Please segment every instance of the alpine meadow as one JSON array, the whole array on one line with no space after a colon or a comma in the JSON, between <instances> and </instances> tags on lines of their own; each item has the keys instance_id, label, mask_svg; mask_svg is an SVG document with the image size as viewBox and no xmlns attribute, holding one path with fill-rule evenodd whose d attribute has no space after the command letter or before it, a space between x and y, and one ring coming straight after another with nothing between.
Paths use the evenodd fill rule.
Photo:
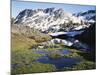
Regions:
<instances>
[{"instance_id":1,"label":"alpine meadow","mask_svg":"<svg viewBox=\"0 0 100 75\"><path fill-rule=\"evenodd\" d=\"M96 6L90 5L82 5L53 3L38 2L20 1L12 1L12 6L11 13L12 11L11 22L11 73L12 75L21 74L38 73L51 72L68 71L85 70L96 69L96 37L95 39L96 33Z\"/></svg>"}]
</instances>

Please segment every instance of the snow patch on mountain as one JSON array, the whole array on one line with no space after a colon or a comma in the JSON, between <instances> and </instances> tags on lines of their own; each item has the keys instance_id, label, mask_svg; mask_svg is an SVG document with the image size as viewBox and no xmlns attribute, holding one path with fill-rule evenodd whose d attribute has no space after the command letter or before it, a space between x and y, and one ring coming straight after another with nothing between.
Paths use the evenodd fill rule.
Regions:
<instances>
[{"instance_id":1,"label":"snow patch on mountain","mask_svg":"<svg viewBox=\"0 0 100 75\"><path fill-rule=\"evenodd\" d=\"M96 10L87 10L89 11L82 12L75 14L74 15L78 17L84 17L82 18L86 21L85 22L91 23L95 23L96 21Z\"/></svg>"},{"instance_id":2,"label":"snow patch on mountain","mask_svg":"<svg viewBox=\"0 0 100 75\"><path fill-rule=\"evenodd\" d=\"M91 18L96 18L94 17L95 15L95 14L92 10L90 13L89 13L89 10L88 13L84 12L85 13L79 13L76 15L75 13L74 15L71 13L67 12L60 8L61 9L50 8L46 8L48 9L36 9L34 10L30 9L26 9L19 13L15 20L15 24L18 24L28 26L32 28L34 28L42 32L48 32L46 33L53 32L58 32L59 30L63 30L68 31L73 28L75 29L73 30L77 29L76 30L88 27L89 25L90 24L85 24L85 21L86 23L88 19L88 22L93 22L91 23L95 22L95 20ZM92 14L89 14L91 13L92 12Z\"/></svg>"}]
</instances>

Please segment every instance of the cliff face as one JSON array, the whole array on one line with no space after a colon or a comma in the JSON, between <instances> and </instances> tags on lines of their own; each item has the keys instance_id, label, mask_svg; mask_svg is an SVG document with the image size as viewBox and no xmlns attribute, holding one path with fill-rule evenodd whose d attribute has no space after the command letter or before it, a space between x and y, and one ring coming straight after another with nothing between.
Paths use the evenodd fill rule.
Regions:
<instances>
[{"instance_id":1,"label":"cliff face","mask_svg":"<svg viewBox=\"0 0 100 75\"><path fill-rule=\"evenodd\" d=\"M63 10L64 9L59 8L59 9L52 8L49 8L45 9L36 9L34 10L30 9L26 9L20 12L16 18L14 22L16 24L25 26L29 26L30 28L34 28L42 32L47 33L63 31L70 31L72 29L77 30L77 27L83 29L81 28L85 28L89 27L89 24L87 23L94 23L95 21L95 12L86 11L86 12L81 13L77 13L73 15L73 14Z\"/></svg>"}]
</instances>

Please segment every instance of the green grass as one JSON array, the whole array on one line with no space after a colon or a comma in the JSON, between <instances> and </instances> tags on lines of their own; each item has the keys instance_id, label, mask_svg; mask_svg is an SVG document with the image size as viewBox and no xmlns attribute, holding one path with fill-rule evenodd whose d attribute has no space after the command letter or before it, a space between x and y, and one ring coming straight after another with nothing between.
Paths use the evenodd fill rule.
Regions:
<instances>
[{"instance_id":1,"label":"green grass","mask_svg":"<svg viewBox=\"0 0 100 75\"><path fill-rule=\"evenodd\" d=\"M19 66L18 66L14 69L12 69L12 73L13 75L18 74L22 74L33 73L46 72L51 72L56 71L56 67L53 65L48 64L36 63L31 63L26 65L23 63Z\"/></svg>"},{"instance_id":2,"label":"green grass","mask_svg":"<svg viewBox=\"0 0 100 75\"><path fill-rule=\"evenodd\" d=\"M61 44L56 44L55 47L51 48L47 48L47 50L68 50L73 53L81 53L82 51L75 49L64 46Z\"/></svg>"},{"instance_id":3,"label":"green grass","mask_svg":"<svg viewBox=\"0 0 100 75\"><path fill-rule=\"evenodd\" d=\"M73 70L82 70L95 69L96 67L96 66L94 62L88 61L84 60L86 61L83 61L79 63L75 66L74 65Z\"/></svg>"},{"instance_id":4,"label":"green grass","mask_svg":"<svg viewBox=\"0 0 100 75\"><path fill-rule=\"evenodd\" d=\"M44 55L38 54L37 54L33 52L30 50L17 50L19 51L15 50L17 51L12 51L11 59L12 57L11 62L11 72L13 75L18 74L30 73L41 72L49 72L56 71L56 69L54 65L46 64L37 63L35 62L34 64L34 61L42 57Z\"/></svg>"},{"instance_id":5,"label":"green grass","mask_svg":"<svg viewBox=\"0 0 100 75\"><path fill-rule=\"evenodd\" d=\"M82 60L82 57L76 53L72 53L68 54L65 54L64 57L75 58L81 58Z\"/></svg>"},{"instance_id":6,"label":"green grass","mask_svg":"<svg viewBox=\"0 0 100 75\"><path fill-rule=\"evenodd\" d=\"M64 69L65 71L69 71L82 70L86 70L95 69L96 67L95 62L85 60L81 61L81 62L76 64L75 66L71 67L65 67Z\"/></svg>"},{"instance_id":7,"label":"green grass","mask_svg":"<svg viewBox=\"0 0 100 75\"><path fill-rule=\"evenodd\" d=\"M49 58L53 59L57 59L61 57L62 57L62 55L57 53L50 53L48 54Z\"/></svg>"},{"instance_id":8,"label":"green grass","mask_svg":"<svg viewBox=\"0 0 100 75\"><path fill-rule=\"evenodd\" d=\"M37 45L37 42L36 44L35 40L25 37L25 36L13 33L12 34L11 45L11 49L14 50L23 50L31 48L33 45Z\"/></svg>"},{"instance_id":9,"label":"green grass","mask_svg":"<svg viewBox=\"0 0 100 75\"><path fill-rule=\"evenodd\" d=\"M37 59L41 57L42 56L44 55L38 54L37 54L33 52L30 50L19 50L21 51L17 50L19 51L15 50L17 51L12 51L12 56L11 54L12 60L12 64L18 62L26 63L24 62L28 63L26 62L32 62L32 61Z\"/></svg>"},{"instance_id":10,"label":"green grass","mask_svg":"<svg viewBox=\"0 0 100 75\"><path fill-rule=\"evenodd\" d=\"M64 54L64 57L77 58L82 58L82 56L81 56L77 53L81 53L83 52L79 50L66 47L62 48L64 47L59 45L59 47L57 48L47 48L46 52L47 51L58 50L68 50L72 53L68 54ZM51 54L49 54L49 56L53 57L57 57L55 56L60 54L55 53L56 54L53 53ZM60 55L60 56L61 56L62 55Z\"/></svg>"},{"instance_id":11,"label":"green grass","mask_svg":"<svg viewBox=\"0 0 100 75\"><path fill-rule=\"evenodd\" d=\"M30 73L43 72L48 72L57 71L56 67L53 65L49 64L45 64L34 62L36 60L42 57L43 56L45 55L39 54L38 54L34 52L29 48L31 48L36 46L42 42L49 40L50 40L50 38L44 37L31 37L31 38L27 36L14 33L12 33L12 39L11 43L12 41L11 52L11 72L13 75L16 74ZM62 49L71 51L73 53L69 54L65 54L64 57L77 58L83 59L82 60L82 61L74 66L72 67L65 67L64 70L78 70L93 69L95 68L95 63L88 60L84 60L87 58L89 59L91 57L86 57L89 56L88 53L84 53L81 51L76 49L68 48L70 47L65 47L60 44L58 44L53 48L48 48L44 51L50 52L48 51L52 51L48 54L49 57L53 59L57 59L61 57L62 57L62 55L57 53L52 53L53 50L62 50Z\"/></svg>"},{"instance_id":12,"label":"green grass","mask_svg":"<svg viewBox=\"0 0 100 75\"><path fill-rule=\"evenodd\" d=\"M34 47L32 46L37 46L38 44L36 40L28 37L27 36L16 33L12 33L12 34L11 38L12 36L11 44L11 72L13 75L17 74L28 73L40 72L44 72L55 71L55 66L47 64L35 63L33 63L33 62L43 56L45 55L34 53L30 48ZM41 37L39 37L40 41L41 43Z\"/></svg>"}]
</instances>

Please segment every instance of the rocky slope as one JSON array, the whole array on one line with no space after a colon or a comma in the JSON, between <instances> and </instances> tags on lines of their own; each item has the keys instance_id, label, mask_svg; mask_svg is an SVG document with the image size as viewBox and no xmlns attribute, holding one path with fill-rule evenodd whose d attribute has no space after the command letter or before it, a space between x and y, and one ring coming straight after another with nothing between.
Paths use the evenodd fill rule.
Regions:
<instances>
[{"instance_id":1,"label":"rocky slope","mask_svg":"<svg viewBox=\"0 0 100 75\"><path fill-rule=\"evenodd\" d=\"M37 30L34 29L27 26L23 26L14 24L13 23L11 31L12 35L11 33L12 37L12 39L17 40L21 40L18 42L22 41L23 43L23 39L25 42L30 40L31 41L31 40L35 42L32 43L38 44L39 43L51 40L51 37L47 34L42 33ZM16 43L15 41L13 44ZM31 42L27 42L30 43L31 43ZM25 38L26 40L24 40ZM33 45L34 45L35 44L33 44Z\"/></svg>"},{"instance_id":2,"label":"rocky slope","mask_svg":"<svg viewBox=\"0 0 100 75\"><path fill-rule=\"evenodd\" d=\"M95 23L96 21L96 10L87 10L89 11L82 12L75 14L74 15L78 17L81 16L83 16L84 20L89 23Z\"/></svg>"},{"instance_id":3,"label":"rocky slope","mask_svg":"<svg viewBox=\"0 0 100 75\"><path fill-rule=\"evenodd\" d=\"M89 27L89 24L86 24L88 19L88 22L96 22L94 21L96 20L91 18L95 18L95 12L94 13L91 9L91 11L87 11L83 13L74 14L67 12L60 8L60 9L51 8L47 8L45 9L36 9L34 10L30 9L26 9L20 12L16 18L14 23L17 24L18 24L31 27L32 28L34 28L42 32L48 33L55 32L64 31L68 31L72 29L77 30L84 28ZM94 15L90 15L91 13L94 14Z\"/></svg>"},{"instance_id":4,"label":"rocky slope","mask_svg":"<svg viewBox=\"0 0 100 75\"><path fill-rule=\"evenodd\" d=\"M95 26L96 19L94 18L96 18L96 14L95 10L89 10L84 12L76 13L75 14L69 13L63 10L64 9L47 8L45 9L36 9L34 10L30 9L26 9L20 12L14 21L15 26L12 26L12 32L15 33L23 35L26 37L31 38L29 39L34 39L36 43L37 42L41 42L40 44L41 46L48 45L46 46L50 45L54 45L53 46L58 43L58 44L62 44L66 46L73 47L80 49L84 49L84 50L88 49L88 46L82 42L86 42L87 44L87 41L80 42L82 41L80 40L84 40L89 39L89 44L91 41L91 36L92 38L93 36L92 41L93 39L95 43L95 39L94 39L95 35L92 36L88 34L90 34L95 33L95 28L94 31L91 33L91 30L94 28L91 28L93 24ZM52 40L51 38L50 36L52 36ZM48 34L45 34L46 33Z\"/></svg>"}]
</instances>

